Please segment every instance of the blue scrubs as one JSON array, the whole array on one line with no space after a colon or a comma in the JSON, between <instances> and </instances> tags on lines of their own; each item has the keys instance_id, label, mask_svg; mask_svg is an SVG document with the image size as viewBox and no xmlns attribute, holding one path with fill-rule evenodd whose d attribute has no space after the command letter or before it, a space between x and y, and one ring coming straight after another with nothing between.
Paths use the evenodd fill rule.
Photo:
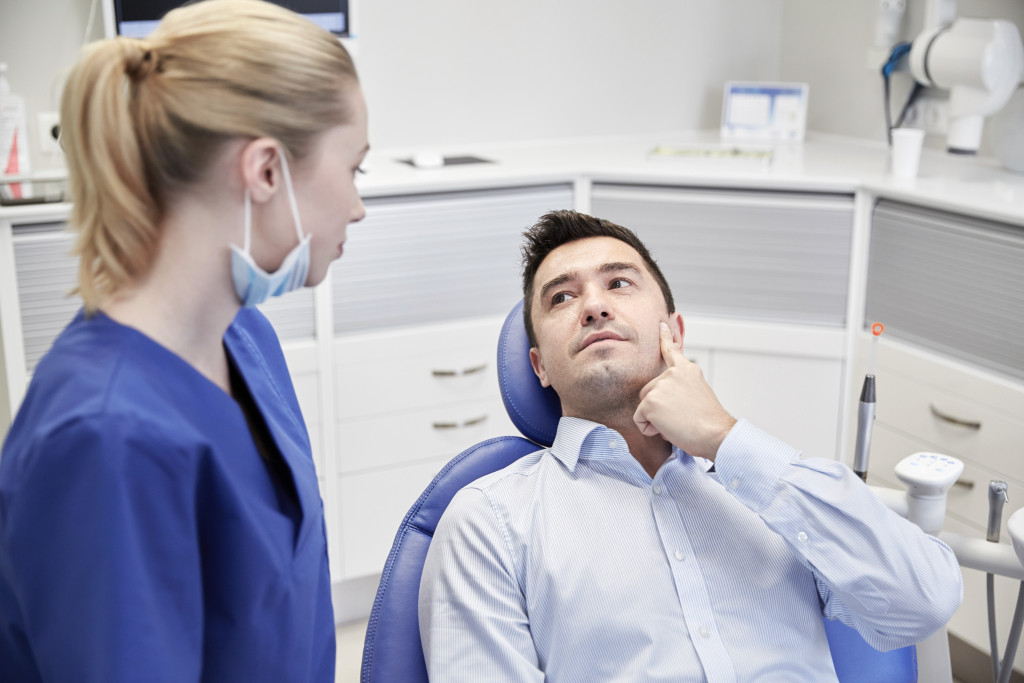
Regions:
<instances>
[{"instance_id":1,"label":"blue scrubs","mask_svg":"<svg viewBox=\"0 0 1024 683\"><path fill-rule=\"evenodd\" d=\"M294 483L276 481L260 456L239 404L177 356L140 333L101 314L75 317L39 364L0 456L0 681L92 681L323 682L334 681L335 642L323 512L307 433L276 335L260 312L243 308L224 336L225 349L251 394ZM298 501L282 507L282 490Z\"/></svg>"}]
</instances>

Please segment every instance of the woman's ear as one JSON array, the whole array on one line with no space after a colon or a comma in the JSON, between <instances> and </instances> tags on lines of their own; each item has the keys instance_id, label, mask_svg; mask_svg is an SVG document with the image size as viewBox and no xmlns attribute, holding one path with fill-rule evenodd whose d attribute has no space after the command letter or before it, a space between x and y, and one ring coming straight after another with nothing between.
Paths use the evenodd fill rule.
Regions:
<instances>
[{"instance_id":1,"label":"woman's ear","mask_svg":"<svg viewBox=\"0 0 1024 683\"><path fill-rule=\"evenodd\" d=\"M243 184L249 191L253 203L264 203L270 200L280 187L283 180L281 173L281 156L282 152L279 143L271 138L263 137L251 141L243 147L240 156L240 161Z\"/></svg>"}]
</instances>

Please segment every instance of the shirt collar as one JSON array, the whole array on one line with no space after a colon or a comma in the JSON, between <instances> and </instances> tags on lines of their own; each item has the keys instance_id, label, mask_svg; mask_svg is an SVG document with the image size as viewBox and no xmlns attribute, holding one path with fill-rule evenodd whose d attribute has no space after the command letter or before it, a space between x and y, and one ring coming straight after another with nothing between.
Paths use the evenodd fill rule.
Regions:
<instances>
[{"instance_id":1,"label":"shirt collar","mask_svg":"<svg viewBox=\"0 0 1024 683\"><path fill-rule=\"evenodd\" d=\"M599 436L605 433L609 436L613 435L624 443L618 433L598 423L579 418L562 416L559 420L555 439L550 449L551 453L572 473L579 459L596 456L593 448L584 448L584 443L593 442L591 435Z\"/></svg>"},{"instance_id":2,"label":"shirt collar","mask_svg":"<svg viewBox=\"0 0 1024 683\"><path fill-rule=\"evenodd\" d=\"M562 416L559 420L555 439L549 450L566 468L569 472L573 472L580 459L595 460L599 459L610 460L625 456L631 457L624 439L618 432L601 424L580 418ZM712 461L703 458L693 457L694 463L703 471L709 471L713 465ZM673 445L672 450L672 460L679 461L692 457Z\"/></svg>"}]
</instances>

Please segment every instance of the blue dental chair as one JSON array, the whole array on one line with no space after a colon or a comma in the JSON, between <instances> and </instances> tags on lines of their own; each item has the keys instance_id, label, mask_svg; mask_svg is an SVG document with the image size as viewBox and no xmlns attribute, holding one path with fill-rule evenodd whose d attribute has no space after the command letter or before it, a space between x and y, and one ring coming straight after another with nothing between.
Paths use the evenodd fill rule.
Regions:
<instances>
[{"instance_id":1,"label":"blue dental chair","mask_svg":"<svg viewBox=\"0 0 1024 683\"><path fill-rule=\"evenodd\" d=\"M561 410L559 399L552 389L541 387L532 369L520 300L506 318L498 342L498 372L503 401L512 421L526 438L515 436L500 437L481 442L458 455L443 468L408 512L399 529L386 562L368 624L364 646L361 676L362 683L427 683L428 679L418 628L418 596L421 573L431 539L442 514L456 492L465 485L553 442ZM911 646L885 653L872 649L855 630L837 621L825 620L824 625L840 683L915 683L917 679L916 648Z\"/></svg>"}]
</instances>

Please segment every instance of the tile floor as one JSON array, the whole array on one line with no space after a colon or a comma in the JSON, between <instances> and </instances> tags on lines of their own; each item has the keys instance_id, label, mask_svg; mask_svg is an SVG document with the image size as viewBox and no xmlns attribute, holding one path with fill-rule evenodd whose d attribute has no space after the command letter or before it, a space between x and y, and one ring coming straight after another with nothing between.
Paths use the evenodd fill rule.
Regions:
<instances>
[{"instance_id":1,"label":"tile floor","mask_svg":"<svg viewBox=\"0 0 1024 683\"><path fill-rule=\"evenodd\" d=\"M336 632L337 642L336 683L358 683L360 675L362 653L365 634L367 626L367 620L360 620L339 625Z\"/></svg>"}]
</instances>

